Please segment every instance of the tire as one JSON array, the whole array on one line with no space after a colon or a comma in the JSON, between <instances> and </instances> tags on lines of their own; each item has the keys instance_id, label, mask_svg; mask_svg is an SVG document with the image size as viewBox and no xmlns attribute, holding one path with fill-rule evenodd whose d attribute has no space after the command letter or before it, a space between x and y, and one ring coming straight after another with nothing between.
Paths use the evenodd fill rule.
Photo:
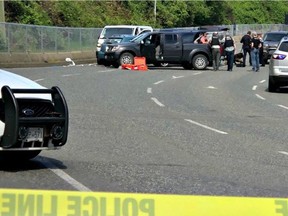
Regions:
<instances>
[{"instance_id":1,"label":"tire","mask_svg":"<svg viewBox=\"0 0 288 216\"><path fill-rule=\"evenodd\" d=\"M188 63L184 63L182 64L183 68L187 70L191 70L193 68L192 64L191 64L187 62Z\"/></svg>"},{"instance_id":2,"label":"tire","mask_svg":"<svg viewBox=\"0 0 288 216\"><path fill-rule=\"evenodd\" d=\"M276 92L276 91L278 87L277 86L269 76L268 87L268 91L271 92Z\"/></svg>"},{"instance_id":3,"label":"tire","mask_svg":"<svg viewBox=\"0 0 288 216\"><path fill-rule=\"evenodd\" d=\"M130 52L126 52L122 54L121 55L119 61L120 65L127 64L134 64L134 58L133 54L129 53Z\"/></svg>"},{"instance_id":4,"label":"tire","mask_svg":"<svg viewBox=\"0 0 288 216\"><path fill-rule=\"evenodd\" d=\"M26 161L34 158L42 151L40 150L34 150L30 151L0 151L0 160L11 161Z\"/></svg>"},{"instance_id":5,"label":"tire","mask_svg":"<svg viewBox=\"0 0 288 216\"><path fill-rule=\"evenodd\" d=\"M192 64L194 69L199 70L203 70L207 68L209 62L208 61L207 57L205 55L201 54L198 54L194 56L192 60Z\"/></svg>"}]
</instances>

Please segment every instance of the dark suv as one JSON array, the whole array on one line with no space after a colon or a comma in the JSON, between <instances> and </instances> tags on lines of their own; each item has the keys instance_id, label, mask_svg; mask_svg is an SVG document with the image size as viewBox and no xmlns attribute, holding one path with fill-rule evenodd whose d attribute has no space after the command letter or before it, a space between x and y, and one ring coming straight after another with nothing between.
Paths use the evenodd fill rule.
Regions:
<instances>
[{"instance_id":1,"label":"dark suv","mask_svg":"<svg viewBox=\"0 0 288 216\"><path fill-rule=\"evenodd\" d=\"M146 64L153 64L156 66L161 65L161 63L181 64L186 69L191 69L202 70L212 63L211 52L210 46L207 44L198 44L194 43L195 39L205 31L183 31L173 30L171 31L162 31L146 33L136 37L128 43L108 44L105 54L105 60L115 67L125 64L133 64L135 56L146 57Z\"/></svg>"},{"instance_id":2,"label":"dark suv","mask_svg":"<svg viewBox=\"0 0 288 216\"><path fill-rule=\"evenodd\" d=\"M272 32L268 32L264 35L263 42L263 59L266 64L268 63L268 59L269 60L276 49L279 43L283 37L288 35L288 32L286 31L274 31Z\"/></svg>"}]
</instances>

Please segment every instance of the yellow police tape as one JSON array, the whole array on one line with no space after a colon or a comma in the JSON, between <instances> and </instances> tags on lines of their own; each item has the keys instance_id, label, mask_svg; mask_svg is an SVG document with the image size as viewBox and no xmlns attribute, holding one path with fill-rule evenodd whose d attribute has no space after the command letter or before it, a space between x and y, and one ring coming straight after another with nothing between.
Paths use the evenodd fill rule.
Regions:
<instances>
[{"instance_id":1,"label":"yellow police tape","mask_svg":"<svg viewBox=\"0 0 288 216\"><path fill-rule=\"evenodd\" d=\"M288 199L280 198L225 197L207 196L173 195L147 194L113 193L87 192L59 191L31 190L0 189L0 215L3 216L275 216L288 216Z\"/></svg>"}]
</instances>

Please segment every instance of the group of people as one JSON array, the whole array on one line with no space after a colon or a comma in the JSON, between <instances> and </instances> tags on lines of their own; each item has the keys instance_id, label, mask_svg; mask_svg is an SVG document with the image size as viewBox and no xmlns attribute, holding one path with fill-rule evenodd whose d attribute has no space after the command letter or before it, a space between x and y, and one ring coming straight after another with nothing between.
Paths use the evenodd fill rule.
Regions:
<instances>
[{"instance_id":1,"label":"group of people","mask_svg":"<svg viewBox=\"0 0 288 216\"><path fill-rule=\"evenodd\" d=\"M213 32L212 36L210 40L209 41L207 37L208 35L206 32L197 39L197 43L205 44L209 44L210 45L212 50L213 70L215 71L219 70L220 65L220 61L222 53L224 52L227 60L227 71L231 71L233 70L234 60L234 54L236 49L236 45L234 40L230 34L226 33L225 37L221 39L220 38L218 34L218 32Z\"/></svg>"},{"instance_id":2,"label":"group of people","mask_svg":"<svg viewBox=\"0 0 288 216\"><path fill-rule=\"evenodd\" d=\"M252 65L252 70L257 73L260 69L260 63L261 65L261 66L265 66L265 63L263 57L263 42L262 35L261 33L257 34L256 32L251 33L251 31L248 31L247 34L246 34L241 38L240 43L242 43L243 57L243 67L247 66L246 65L246 58L248 53L249 55L249 62L251 67Z\"/></svg>"},{"instance_id":3,"label":"group of people","mask_svg":"<svg viewBox=\"0 0 288 216\"><path fill-rule=\"evenodd\" d=\"M226 33L223 39L220 39L218 32L214 32L210 40L209 41L207 37L208 33L205 33L199 37L197 43L206 44L210 44L212 50L213 68L215 71L219 70L221 55L223 53L227 60L227 71L232 71L234 64L235 60L234 58L236 54L236 44L232 36L228 33ZM241 52L243 53L243 61L242 66L245 67L246 65L246 61L247 53L249 56L249 62L254 72L258 72L260 69L260 63L263 67L265 64L263 61L263 45L262 34L256 34L256 32L251 33L251 31L249 31L241 38L240 43L242 43L242 48Z\"/></svg>"}]
</instances>

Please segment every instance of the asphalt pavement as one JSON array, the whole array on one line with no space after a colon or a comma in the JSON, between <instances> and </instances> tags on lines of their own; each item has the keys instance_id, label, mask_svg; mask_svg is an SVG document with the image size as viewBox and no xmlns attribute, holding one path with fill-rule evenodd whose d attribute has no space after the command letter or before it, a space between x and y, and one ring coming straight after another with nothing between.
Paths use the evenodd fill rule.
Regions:
<instances>
[{"instance_id":1,"label":"asphalt pavement","mask_svg":"<svg viewBox=\"0 0 288 216\"><path fill-rule=\"evenodd\" d=\"M288 107L287 96L288 90L284 88L275 93L267 92L268 66L261 67L260 72L253 72L251 67L235 67L230 73L224 64L218 72L211 69L201 71L193 70L185 70L181 67L149 67L149 71L137 71L109 68L92 64L85 65L45 67L41 68L16 68L8 70L29 78L46 87L59 86L65 95L69 109L70 121L68 143L59 151L44 151L32 161L19 165L1 164L0 187L15 188L61 190L94 191L170 194L210 195L272 197L286 197L288 193L287 165L288 159L287 132L287 121Z\"/></svg>"}]
</instances>

